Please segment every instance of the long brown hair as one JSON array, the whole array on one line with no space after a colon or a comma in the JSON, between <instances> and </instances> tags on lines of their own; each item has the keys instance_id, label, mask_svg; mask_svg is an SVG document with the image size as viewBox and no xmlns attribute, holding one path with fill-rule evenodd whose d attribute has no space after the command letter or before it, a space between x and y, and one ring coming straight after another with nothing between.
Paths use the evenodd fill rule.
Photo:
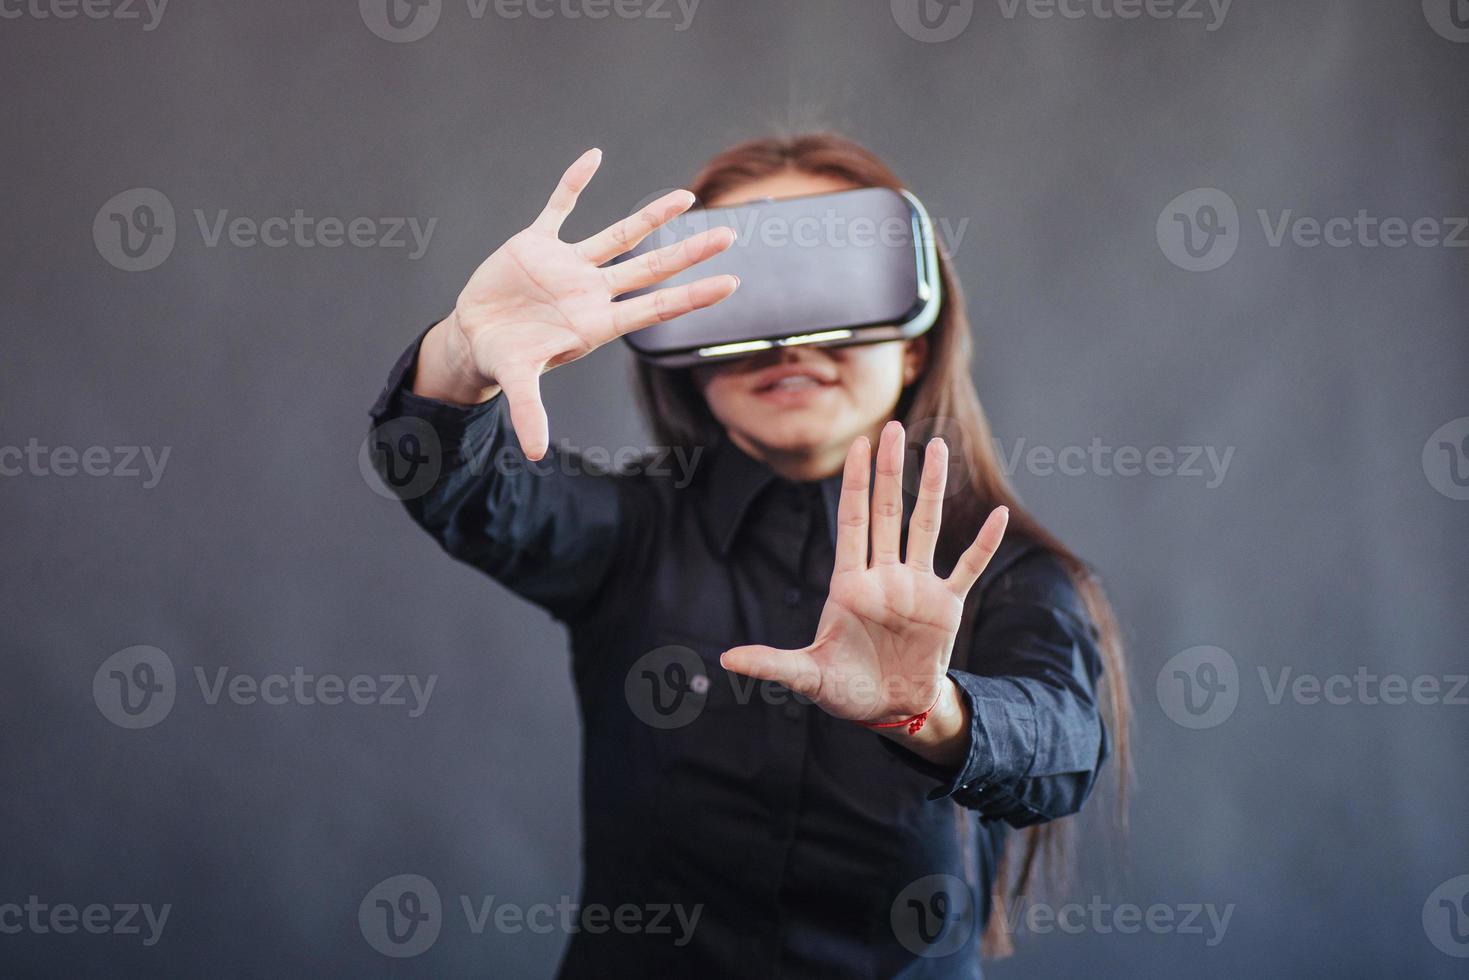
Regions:
<instances>
[{"instance_id":1,"label":"long brown hair","mask_svg":"<svg viewBox=\"0 0 1469 980\"><path fill-rule=\"evenodd\" d=\"M1071 575L1096 632L1104 670L1100 695L1102 713L1113 743L1120 824L1125 825L1126 789L1130 775L1128 727L1131 713L1125 660L1116 620L1095 573L1021 506L1004 473L969 370L972 348L970 325L956 275L940 241L938 250L944 300L936 323L928 333L929 353L925 368L901 396L896 413L908 428L930 429L937 423L943 430L923 432L945 436L951 447L951 484L956 470L973 492L954 493L945 500L940 546L952 564L994 506L1009 507L1009 533L1027 538L1053 554ZM768 137L740 143L711 158L687 186L701 205L748 182L786 170L841 179L858 186L901 189L897 176L869 150L846 138L827 131L784 137ZM996 873L991 916L982 944L986 956L1004 956L1012 951L1006 914L1006 880L1013 878L1013 895L1020 898L1044 865L1045 878L1059 884L1069 864L1064 820L1027 828L1007 846ZM639 361L636 367L638 393L659 442L669 446L711 445L722 434L688 370L660 369Z\"/></svg>"}]
</instances>

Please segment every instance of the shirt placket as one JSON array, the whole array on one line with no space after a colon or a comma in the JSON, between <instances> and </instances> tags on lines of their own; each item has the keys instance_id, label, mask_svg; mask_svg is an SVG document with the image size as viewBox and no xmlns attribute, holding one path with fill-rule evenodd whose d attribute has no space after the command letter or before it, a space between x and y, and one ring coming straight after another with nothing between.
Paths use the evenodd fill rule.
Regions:
<instances>
[{"instance_id":1,"label":"shirt placket","mask_svg":"<svg viewBox=\"0 0 1469 980\"><path fill-rule=\"evenodd\" d=\"M772 581L761 616L769 644L782 649L796 649L812 642L829 585L834 555L827 531L819 487L784 483L773 488L766 511L757 527L769 554L781 556L778 585ZM781 688L780 701L764 713L765 731L770 751L771 833L777 859L773 898L779 907L804 808L811 727L817 708ZM780 934L778 928L774 964L778 975Z\"/></svg>"}]
</instances>

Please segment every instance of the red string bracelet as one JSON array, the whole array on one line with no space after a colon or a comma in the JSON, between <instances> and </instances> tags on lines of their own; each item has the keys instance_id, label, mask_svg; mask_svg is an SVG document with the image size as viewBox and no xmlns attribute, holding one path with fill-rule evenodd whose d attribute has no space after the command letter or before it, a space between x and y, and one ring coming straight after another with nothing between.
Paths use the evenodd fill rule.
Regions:
<instances>
[{"instance_id":1,"label":"red string bracelet","mask_svg":"<svg viewBox=\"0 0 1469 980\"><path fill-rule=\"evenodd\" d=\"M930 708L920 713L898 721L877 723L863 721L858 723L865 727L876 729L886 729L907 726L908 734L916 734L924 725L928 716L936 707L942 695L942 689Z\"/></svg>"}]
</instances>

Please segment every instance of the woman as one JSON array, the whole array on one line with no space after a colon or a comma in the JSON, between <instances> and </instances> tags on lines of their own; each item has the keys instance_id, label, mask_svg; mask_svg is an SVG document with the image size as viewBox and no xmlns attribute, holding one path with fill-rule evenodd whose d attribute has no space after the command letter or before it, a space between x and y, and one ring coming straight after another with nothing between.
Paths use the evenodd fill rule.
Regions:
<instances>
[{"instance_id":1,"label":"woman","mask_svg":"<svg viewBox=\"0 0 1469 980\"><path fill-rule=\"evenodd\" d=\"M507 241L470 278L452 311L403 354L373 412L376 424L431 426L443 455L434 485L406 502L411 515L449 551L549 611L569 627L583 730L584 909L632 907L619 924L585 913L572 932L561 975L979 977L980 931L988 953L1007 950L1003 883L1022 895L1056 819L1076 812L1088 797L1113 740L1125 761L1126 695L1121 655L1104 597L1086 567L1021 509L1003 478L968 370L970 337L961 297L946 258L942 262L944 305L934 329L920 338L842 347L792 347L684 371L638 365L638 388L660 441L700 461L687 486L649 465L626 473L587 473L551 450L538 376L630 331L720 302L741 284L719 275L617 301L729 248L734 232L717 227L621 264L608 263L697 201L706 206L900 183L868 150L830 134L740 144L710 161L693 183L578 244L562 243L557 232L600 163L600 151L588 151L568 169L536 222ZM904 493L905 425L946 430L922 448L921 474ZM1010 828L1025 828L1019 873L1004 870ZM492 465L516 444L535 465Z\"/></svg>"}]
</instances>

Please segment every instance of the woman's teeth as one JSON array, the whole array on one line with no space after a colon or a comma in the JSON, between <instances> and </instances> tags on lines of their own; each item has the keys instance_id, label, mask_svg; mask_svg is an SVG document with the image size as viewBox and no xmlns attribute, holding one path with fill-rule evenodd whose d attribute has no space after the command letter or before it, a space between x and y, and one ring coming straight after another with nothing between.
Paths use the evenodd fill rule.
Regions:
<instances>
[{"instance_id":1,"label":"woman's teeth","mask_svg":"<svg viewBox=\"0 0 1469 980\"><path fill-rule=\"evenodd\" d=\"M771 386L771 390L798 390L817 386L819 382L808 376L790 376L777 381Z\"/></svg>"}]
</instances>

